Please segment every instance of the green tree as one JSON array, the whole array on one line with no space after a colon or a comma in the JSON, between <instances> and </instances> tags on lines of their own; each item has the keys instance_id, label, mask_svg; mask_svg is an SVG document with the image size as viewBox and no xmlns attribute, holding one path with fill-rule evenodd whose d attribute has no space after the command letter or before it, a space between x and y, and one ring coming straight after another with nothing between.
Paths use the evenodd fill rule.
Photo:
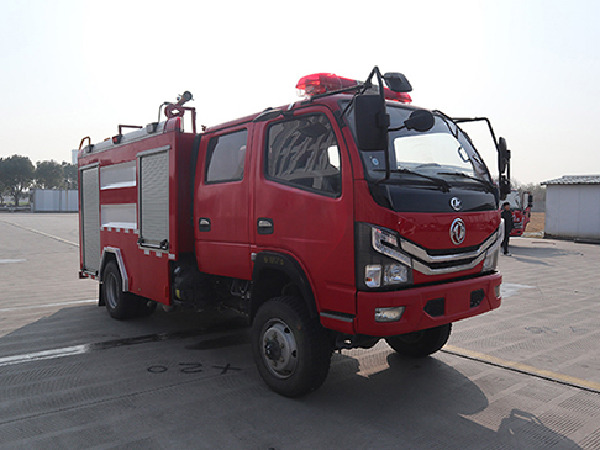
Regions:
<instances>
[{"instance_id":1,"label":"green tree","mask_svg":"<svg viewBox=\"0 0 600 450\"><path fill-rule=\"evenodd\" d=\"M22 192L30 186L33 179L35 170L31 160L27 157L18 155L14 155L0 161L0 184L4 185L10 190L11 194L14 198L15 206L18 206Z\"/></svg>"},{"instance_id":2,"label":"green tree","mask_svg":"<svg viewBox=\"0 0 600 450\"><path fill-rule=\"evenodd\" d=\"M44 161L39 163L38 161L35 173L36 186L45 189L50 189L59 187L64 183L63 167L55 161Z\"/></svg>"},{"instance_id":3,"label":"green tree","mask_svg":"<svg viewBox=\"0 0 600 450\"><path fill-rule=\"evenodd\" d=\"M75 164L71 164L63 162L62 166L63 172L63 177L68 189L78 189L78 166Z\"/></svg>"}]
</instances>

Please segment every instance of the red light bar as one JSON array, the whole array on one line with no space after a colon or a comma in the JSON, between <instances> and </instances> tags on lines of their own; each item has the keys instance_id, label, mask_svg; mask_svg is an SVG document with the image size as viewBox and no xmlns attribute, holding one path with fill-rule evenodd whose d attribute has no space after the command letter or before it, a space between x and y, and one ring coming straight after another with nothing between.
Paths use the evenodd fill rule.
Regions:
<instances>
[{"instance_id":1,"label":"red light bar","mask_svg":"<svg viewBox=\"0 0 600 450\"><path fill-rule=\"evenodd\" d=\"M321 94L332 91L338 90L347 87L355 86L360 83L355 80L347 79L331 73L318 73L304 76L297 83L296 87L299 91L299 94L309 96Z\"/></svg>"},{"instance_id":2,"label":"red light bar","mask_svg":"<svg viewBox=\"0 0 600 450\"><path fill-rule=\"evenodd\" d=\"M411 103L412 99L409 93L405 92L396 92L391 90L387 88L384 88L384 95L387 100L398 101L398 102L407 103Z\"/></svg>"},{"instance_id":3,"label":"red light bar","mask_svg":"<svg viewBox=\"0 0 600 450\"><path fill-rule=\"evenodd\" d=\"M299 95L308 97L355 86L362 83L359 81L346 78L330 73L317 73L301 77L296 86ZM396 92L384 87L384 95L386 99L409 104L412 100L409 94L404 92Z\"/></svg>"}]
</instances>

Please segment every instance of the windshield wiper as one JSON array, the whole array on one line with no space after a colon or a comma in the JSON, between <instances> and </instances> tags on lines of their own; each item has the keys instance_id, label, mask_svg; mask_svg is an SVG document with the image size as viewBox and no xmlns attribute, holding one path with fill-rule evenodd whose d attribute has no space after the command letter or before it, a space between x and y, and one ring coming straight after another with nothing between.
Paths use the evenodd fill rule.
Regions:
<instances>
[{"instance_id":1,"label":"windshield wiper","mask_svg":"<svg viewBox=\"0 0 600 450\"><path fill-rule=\"evenodd\" d=\"M488 188L490 193L494 193L494 186L491 182L474 177L463 173L457 172L436 172L440 175L451 175L469 179L477 182L481 184L482 184Z\"/></svg>"},{"instance_id":2,"label":"windshield wiper","mask_svg":"<svg viewBox=\"0 0 600 450\"><path fill-rule=\"evenodd\" d=\"M389 173L394 173L415 175L424 178L433 182L437 186L444 192L448 192L450 189L450 184L445 180L438 178L433 177L408 169L391 169ZM374 171L381 172L385 172L385 169L373 169ZM375 182L378 183L386 179L382 179Z\"/></svg>"}]
</instances>

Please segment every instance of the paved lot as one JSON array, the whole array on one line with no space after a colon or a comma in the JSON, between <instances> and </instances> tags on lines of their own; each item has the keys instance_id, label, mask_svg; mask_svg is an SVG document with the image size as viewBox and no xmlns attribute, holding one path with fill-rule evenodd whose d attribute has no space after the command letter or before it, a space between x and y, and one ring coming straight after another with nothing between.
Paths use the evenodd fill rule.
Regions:
<instances>
[{"instance_id":1,"label":"paved lot","mask_svg":"<svg viewBox=\"0 0 600 450\"><path fill-rule=\"evenodd\" d=\"M485 449L514 448L600 449L600 295L596 287L600 274L600 246L549 240L511 239L513 256L500 259L504 279L502 307L494 312L457 323L446 348L432 357L417 361L399 358L382 342L370 350L345 351L334 356L329 377L319 391L296 401L275 395L262 383L252 361L247 330L223 318L223 325L210 327L210 321L197 314L157 312L153 317L126 322L113 321L96 305L97 283L78 279L77 215L0 214L0 448L239 448L262 449L315 448L462 448Z\"/></svg>"}]
</instances>

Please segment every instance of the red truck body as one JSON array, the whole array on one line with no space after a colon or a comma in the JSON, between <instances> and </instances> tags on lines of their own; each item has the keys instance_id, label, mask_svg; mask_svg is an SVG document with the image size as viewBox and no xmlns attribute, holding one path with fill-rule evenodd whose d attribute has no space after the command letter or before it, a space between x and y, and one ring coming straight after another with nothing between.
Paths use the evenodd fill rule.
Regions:
<instances>
[{"instance_id":1,"label":"red truck body","mask_svg":"<svg viewBox=\"0 0 600 450\"><path fill-rule=\"evenodd\" d=\"M451 323L499 307L501 276L495 268L501 236L498 195L477 182L450 177L451 183L431 185L426 175L391 175L393 183L375 182L367 164L381 165L378 152L368 157L358 146L352 121L343 114L353 96L343 93L316 97L193 133L181 130L183 109L167 112L168 120L80 149L80 276L101 280L100 304L105 304L112 316L120 319L150 313L158 304L203 310L208 306L230 306L247 316L259 343L252 343L260 373L271 388L284 395L299 396L321 385L330 362L317 362L308 376L295 353L311 355L311 361L336 348L368 347L384 336L399 353L401 336L426 337L434 330L447 338ZM314 350L301 333L290 338L286 326L297 319L327 343L327 350ZM390 112L407 115L418 109L403 103L387 102ZM436 130L451 127L436 118ZM420 348L427 355L439 348Z\"/></svg>"},{"instance_id":2,"label":"red truck body","mask_svg":"<svg viewBox=\"0 0 600 450\"><path fill-rule=\"evenodd\" d=\"M513 228L510 234L511 237L521 237L526 230L527 225L531 219L532 196L530 191L512 190L510 194L507 195L506 200L510 203L513 219Z\"/></svg>"}]
</instances>

